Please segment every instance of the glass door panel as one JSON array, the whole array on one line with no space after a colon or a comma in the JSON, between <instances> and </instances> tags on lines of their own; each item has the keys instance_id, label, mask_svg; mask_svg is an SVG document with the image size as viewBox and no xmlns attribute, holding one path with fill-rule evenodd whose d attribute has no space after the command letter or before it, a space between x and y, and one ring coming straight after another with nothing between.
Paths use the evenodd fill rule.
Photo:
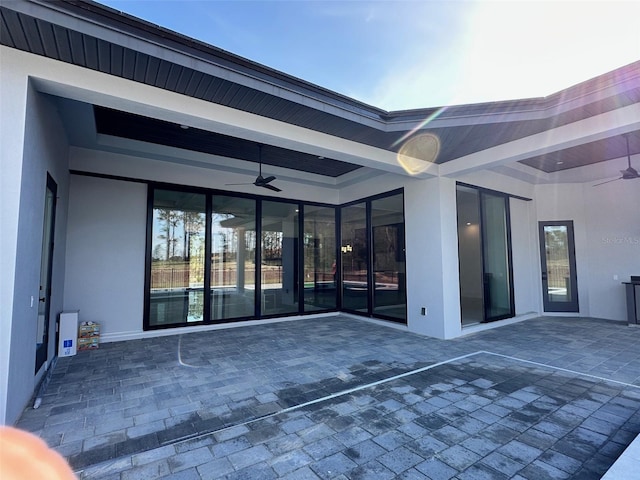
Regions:
<instances>
[{"instance_id":1,"label":"glass door panel","mask_svg":"<svg viewBox=\"0 0 640 480\"><path fill-rule=\"evenodd\" d=\"M57 185L50 175L47 175L47 183L45 197L42 244L41 257L40 284L36 335L36 357L35 372L36 374L47 359L48 353L50 313L53 252L54 244L55 220Z\"/></svg>"},{"instance_id":2,"label":"glass door panel","mask_svg":"<svg viewBox=\"0 0 640 480\"><path fill-rule=\"evenodd\" d=\"M204 321L204 274L205 252L205 195L196 193L161 190L155 190L153 202L152 248L150 290L150 307L149 324L155 326Z\"/></svg>"},{"instance_id":3,"label":"glass door panel","mask_svg":"<svg viewBox=\"0 0 640 480\"><path fill-rule=\"evenodd\" d=\"M507 230L507 198L503 196L481 193L484 272L484 299L485 321L489 321L513 316L512 305L509 252Z\"/></svg>"},{"instance_id":4,"label":"glass door panel","mask_svg":"<svg viewBox=\"0 0 640 480\"><path fill-rule=\"evenodd\" d=\"M342 241L341 248L342 262L342 305L344 309L368 313L368 258L366 224L366 203L360 203L351 206L343 207L341 211L341 235Z\"/></svg>"},{"instance_id":5,"label":"glass door panel","mask_svg":"<svg viewBox=\"0 0 640 480\"><path fill-rule=\"evenodd\" d=\"M337 300L336 241L335 234L336 230L335 215L335 208L304 205L304 268L303 272L304 292L304 311L309 312L336 308Z\"/></svg>"},{"instance_id":6,"label":"glass door panel","mask_svg":"<svg viewBox=\"0 0 640 480\"><path fill-rule=\"evenodd\" d=\"M575 271L575 258L573 238L573 221L555 221L553 222L539 222L539 228L541 251L542 283L544 311L549 312L578 312L577 289L577 283Z\"/></svg>"},{"instance_id":7,"label":"glass door panel","mask_svg":"<svg viewBox=\"0 0 640 480\"><path fill-rule=\"evenodd\" d=\"M298 312L298 205L289 203L269 201L262 201L261 237L261 315L272 315Z\"/></svg>"},{"instance_id":8,"label":"glass door panel","mask_svg":"<svg viewBox=\"0 0 640 480\"><path fill-rule=\"evenodd\" d=\"M468 186L458 185L456 194L457 202L458 256L459 261L461 314L461 322L463 326L513 317L515 313L513 298L513 284L511 276L511 268L508 197L503 195Z\"/></svg>"},{"instance_id":9,"label":"glass door panel","mask_svg":"<svg viewBox=\"0 0 640 480\"><path fill-rule=\"evenodd\" d=\"M402 322L406 322L406 303L404 229L404 218L403 195L400 194L371 201L371 211L373 254L374 287L373 292L373 312L378 315Z\"/></svg>"},{"instance_id":10,"label":"glass door panel","mask_svg":"<svg viewBox=\"0 0 640 480\"><path fill-rule=\"evenodd\" d=\"M484 302L483 279L482 250L479 189L457 186L457 209L458 245L461 312L462 326L476 324L484 321Z\"/></svg>"},{"instance_id":11,"label":"glass door panel","mask_svg":"<svg viewBox=\"0 0 640 480\"><path fill-rule=\"evenodd\" d=\"M255 231L256 201L251 199L215 195L212 199L211 238L211 275L210 279L211 307L210 320L215 321L241 317L251 317L255 315L255 256L256 240Z\"/></svg>"}]
</instances>

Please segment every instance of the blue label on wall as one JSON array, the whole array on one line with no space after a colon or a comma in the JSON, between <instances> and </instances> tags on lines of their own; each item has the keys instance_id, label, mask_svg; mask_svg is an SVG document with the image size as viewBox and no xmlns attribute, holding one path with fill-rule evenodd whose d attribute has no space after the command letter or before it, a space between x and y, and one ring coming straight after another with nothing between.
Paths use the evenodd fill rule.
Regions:
<instances>
[{"instance_id":1,"label":"blue label on wall","mask_svg":"<svg viewBox=\"0 0 640 480\"><path fill-rule=\"evenodd\" d=\"M73 340L69 339L71 340L64 340L64 348L71 348L72 346Z\"/></svg>"}]
</instances>

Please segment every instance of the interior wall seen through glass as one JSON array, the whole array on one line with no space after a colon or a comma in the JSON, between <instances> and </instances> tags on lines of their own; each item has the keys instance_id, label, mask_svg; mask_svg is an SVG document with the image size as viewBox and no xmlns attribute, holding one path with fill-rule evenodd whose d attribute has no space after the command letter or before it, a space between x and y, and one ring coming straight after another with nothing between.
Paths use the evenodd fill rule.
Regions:
<instances>
[{"instance_id":1,"label":"interior wall seen through glass","mask_svg":"<svg viewBox=\"0 0 640 480\"><path fill-rule=\"evenodd\" d=\"M205 195L201 194L163 190L155 190L153 201L151 268L150 277L150 297L149 324L154 326L204 321L204 277L205 255Z\"/></svg>"},{"instance_id":2,"label":"interior wall seen through glass","mask_svg":"<svg viewBox=\"0 0 640 480\"><path fill-rule=\"evenodd\" d=\"M460 288L461 318L463 326L482 322L484 318L484 305L482 251L480 216L480 207L479 190L458 185L457 192L457 220Z\"/></svg>"},{"instance_id":3,"label":"interior wall seen through glass","mask_svg":"<svg viewBox=\"0 0 640 480\"><path fill-rule=\"evenodd\" d=\"M460 283L461 313L462 324L467 325L510 317L514 315L513 309L510 258L508 210L508 196L461 185L457 185L458 243Z\"/></svg>"},{"instance_id":4,"label":"interior wall seen through glass","mask_svg":"<svg viewBox=\"0 0 640 480\"><path fill-rule=\"evenodd\" d=\"M272 315L298 312L298 216L298 205L289 203L269 201L262 201L261 266L261 310L263 315Z\"/></svg>"},{"instance_id":5,"label":"interior wall seen through glass","mask_svg":"<svg viewBox=\"0 0 640 480\"><path fill-rule=\"evenodd\" d=\"M335 209L328 207L304 205L304 236L303 240L304 256L303 280L304 286L304 311L309 312L336 308L337 300L336 238Z\"/></svg>"},{"instance_id":6,"label":"interior wall seen through glass","mask_svg":"<svg viewBox=\"0 0 640 480\"><path fill-rule=\"evenodd\" d=\"M372 230L374 287L373 292L373 313L406 322L406 271L404 241L404 215L403 194L376 199L371 201L371 220Z\"/></svg>"},{"instance_id":7,"label":"interior wall seen through glass","mask_svg":"<svg viewBox=\"0 0 640 480\"><path fill-rule=\"evenodd\" d=\"M342 305L345 309L368 313L368 258L366 224L366 202L341 208L341 215L342 297Z\"/></svg>"},{"instance_id":8,"label":"interior wall seen through glass","mask_svg":"<svg viewBox=\"0 0 640 480\"><path fill-rule=\"evenodd\" d=\"M214 321L245 317L255 316L255 264L256 230L255 220L256 214L256 201L252 199L215 195L212 198L211 228L211 269L210 286L211 302L210 319Z\"/></svg>"}]
</instances>

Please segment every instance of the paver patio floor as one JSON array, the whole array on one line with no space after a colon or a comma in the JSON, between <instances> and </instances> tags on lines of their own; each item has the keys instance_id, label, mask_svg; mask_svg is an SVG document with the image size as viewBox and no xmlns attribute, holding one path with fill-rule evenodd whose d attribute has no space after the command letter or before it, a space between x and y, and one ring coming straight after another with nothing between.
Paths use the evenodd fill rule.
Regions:
<instances>
[{"instance_id":1,"label":"paver patio floor","mask_svg":"<svg viewBox=\"0 0 640 480\"><path fill-rule=\"evenodd\" d=\"M97 350L59 359L39 409L27 408L16 426L37 433L67 458L81 478L110 479L188 478L303 478L423 478L492 479L599 478L640 431L640 329L597 319L542 317L447 341L432 339L341 315L303 320L105 344Z\"/></svg>"}]
</instances>

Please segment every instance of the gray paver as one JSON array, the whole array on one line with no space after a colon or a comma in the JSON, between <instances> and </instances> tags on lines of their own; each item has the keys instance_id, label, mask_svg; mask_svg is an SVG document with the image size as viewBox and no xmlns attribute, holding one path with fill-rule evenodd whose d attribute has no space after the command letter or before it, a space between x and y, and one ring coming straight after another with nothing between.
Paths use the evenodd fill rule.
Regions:
<instances>
[{"instance_id":1,"label":"gray paver","mask_svg":"<svg viewBox=\"0 0 640 480\"><path fill-rule=\"evenodd\" d=\"M598 478L640 431L640 388L543 366L550 365L640 385L640 330L607 321L573 318L539 318L449 341L436 340L339 316L100 345L101 350L59 360L54 378L39 410L26 409L17 425L35 432L68 457L82 478L208 478L436 478L481 479ZM386 383L278 415L280 409L467 354L473 355ZM541 363L535 365L478 351L493 352ZM100 388L83 383L89 371ZM178 365L176 351L181 343L182 361L190 367Z\"/></svg>"}]
</instances>

